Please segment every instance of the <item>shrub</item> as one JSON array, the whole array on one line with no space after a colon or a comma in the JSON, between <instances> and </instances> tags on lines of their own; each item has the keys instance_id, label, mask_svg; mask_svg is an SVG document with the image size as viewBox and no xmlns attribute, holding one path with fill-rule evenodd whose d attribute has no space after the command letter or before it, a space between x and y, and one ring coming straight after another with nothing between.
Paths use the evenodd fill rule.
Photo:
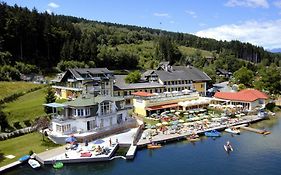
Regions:
<instances>
[{"instance_id":1,"label":"shrub","mask_svg":"<svg viewBox=\"0 0 281 175\"><path fill-rule=\"evenodd\" d=\"M17 129L21 129L22 127L20 124L20 122L14 122L13 126Z\"/></svg>"},{"instance_id":2,"label":"shrub","mask_svg":"<svg viewBox=\"0 0 281 175\"><path fill-rule=\"evenodd\" d=\"M30 127L31 125L31 124L30 120L24 120L24 123L26 127Z\"/></svg>"}]
</instances>

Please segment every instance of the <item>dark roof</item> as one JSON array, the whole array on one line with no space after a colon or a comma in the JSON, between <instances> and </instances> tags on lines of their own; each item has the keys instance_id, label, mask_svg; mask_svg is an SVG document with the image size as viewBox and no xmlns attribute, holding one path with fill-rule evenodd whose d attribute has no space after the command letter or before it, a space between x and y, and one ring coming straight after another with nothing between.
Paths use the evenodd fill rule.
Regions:
<instances>
[{"instance_id":1,"label":"dark roof","mask_svg":"<svg viewBox=\"0 0 281 175\"><path fill-rule=\"evenodd\" d=\"M127 89L146 89L150 88L165 87L162 84L154 82L137 83L127 83L126 84L125 79L127 75L115 75L115 79L116 81L114 87L114 89L124 89L122 90Z\"/></svg>"},{"instance_id":2,"label":"dark roof","mask_svg":"<svg viewBox=\"0 0 281 175\"><path fill-rule=\"evenodd\" d=\"M162 81L183 80L202 81L210 81L211 79L207 74L192 66L173 66L173 71L156 70L154 71ZM146 74L147 77L147 74L152 73L152 71L148 71L144 73Z\"/></svg>"},{"instance_id":3,"label":"dark roof","mask_svg":"<svg viewBox=\"0 0 281 175\"><path fill-rule=\"evenodd\" d=\"M173 66L174 70L177 71L184 71L189 80L196 81L210 81L211 79L206 73L192 66L188 65L189 66Z\"/></svg>"},{"instance_id":4,"label":"dark roof","mask_svg":"<svg viewBox=\"0 0 281 175\"><path fill-rule=\"evenodd\" d=\"M69 70L76 79L83 78L82 75L85 74L91 75L98 74L113 74L113 72L108 70L107 68L77 68L73 69L69 69L68 72Z\"/></svg>"},{"instance_id":5,"label":"dark roof","mask_svg":"<svg viewBox=\"0 0 281 175\"><path fill-rule=\"evenodd\" d=\"M222 74L230 74L232 73L228 71L223 69L218 68L217 71L218 72L220 72Z\"/></svg>"}]
</instances>

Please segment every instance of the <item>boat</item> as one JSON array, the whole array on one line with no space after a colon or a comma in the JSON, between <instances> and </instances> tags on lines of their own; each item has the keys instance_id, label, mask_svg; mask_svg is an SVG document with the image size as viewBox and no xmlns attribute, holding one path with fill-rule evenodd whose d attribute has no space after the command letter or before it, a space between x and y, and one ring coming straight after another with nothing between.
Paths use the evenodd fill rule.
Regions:
<instances>
[{"instance_id":1,"label":"boat","mask_svg":"<svg viewBox=\"0 0 281 175\"><path fill-rule=\"evenodd\" d=\"M225 130L225 131L230 133L233 134L238 134L236 135L240 134L240 130L239 130L235 128L228 128L226 129Z\"/></svg>"},{"instance_id":2,"label":"boat","mask_svg":"<svg viewBox=\"0 0 281 175\"><path fill-rule=\"evenodd\" d=\"M268 135L272 133L269 131L265 131L261 134L266 135Z\"/></svg>"},{"instance_id":3,"label":"boat","mask_svg":"<svg viewBox=\"0 0 281 175\"><path fill-rule=\"evenodd\" d=\"M28 163L33 169L38 168L41 166L39 162L34 159L30 159L29 158Z\"/></svg>"},{"instance_id":4,"label":"boat","mask_svg":"<svg viewBox=\"0 0 281 175\"><path fill-rule=\"evenodd\" d=\"M61 162L57 162L53 164L53 168L57 169L61 169L63 167L63 163Z\"/></svg>"},{"instance_id":5,"label":"boat","mask_svg":"<svg viewBox=\"0 0 281 175\"><path fill-rule=\"evenodd\" d=\"M221 135L221 133L215 130L211 130L213 131L209 131L204 133L206 135L204 136L211 137L220 137Z\"/></svg>"},{"instance_id":6,"label":"boat","mask_svg":"<svg viewBox=\"0 0 281 175\"><path fill-rule=\"evenodd\" d=\"M186 138L187 140L191 142L195 142L200 140L199 137L199 135L195 134L197 135L192 135Z\"/></svg>"},{"instance_id":7,"label":"boat","mask_svg":"<svg viewBox=\"0 0 281 175\"><path fill-rule=\"evenodd\" d=\"M224 148L226 152L234 151L233 150L233 148L230 144L229 146L225 145L224 144Z\"/></svg>"},{"instance_id":8,"label":"boat","mask_svg":"<svg viewBox=\"0 0 281 175\"><path fill-rule=\"evenodd\" d=\"M30 157L30 155L25 155L20 158L19 159L20 162L24 162L28 160Z\"/></svg>"},{"instance_id":9,"label":"boat","mask_svg":"<svg viewBox=\"0 0 281 175\"><path fill-rule=\"evenodd\" d=\"M148 144L147 147L149 149L157 149L162 147L161 144Z\"/></svg>"}]
</instances>

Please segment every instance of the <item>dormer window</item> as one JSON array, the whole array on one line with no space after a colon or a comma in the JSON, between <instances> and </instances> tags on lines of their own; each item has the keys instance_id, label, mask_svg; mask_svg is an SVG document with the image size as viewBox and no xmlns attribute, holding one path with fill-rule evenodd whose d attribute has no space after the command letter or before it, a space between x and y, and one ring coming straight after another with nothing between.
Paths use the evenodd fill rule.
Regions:
<instances>
[{"instance_id":1,"label":"dormer window","mask_svg":"<svg viewBox=\"0 0 281 175\"><path fill-rule=\"evenodd\" d=\"M76 108L78 109L74 109L74 116L79 117L86 116L90 116L90 108Z\"/></svg>"},{"instance_id":2,"label":"dormer window","mask_svg":"<svg viewBox=\"0 0 281 175\"><path fill-rule=\"evenodd\" d=\"M101 115L104 115L112 113L111 112L111 103L109 102L104 102L100 104L101 108Z\"/></svg>"}]
</instances>

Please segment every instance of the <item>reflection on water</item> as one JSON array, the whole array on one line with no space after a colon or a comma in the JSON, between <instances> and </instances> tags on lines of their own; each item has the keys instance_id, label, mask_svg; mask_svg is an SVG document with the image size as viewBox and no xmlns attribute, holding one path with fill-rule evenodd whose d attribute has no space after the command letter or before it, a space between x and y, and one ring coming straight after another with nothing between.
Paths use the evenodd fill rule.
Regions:
<instances>
[{"instance_id":1,"label":"reflection on water","mask_svg":"<svg viewBox=\"0 0 281 175\"><path fill-rule=\"evenodd\" d=\"M164 175L191 174L200 175L205 174L216 175L220 174L235 175L242 175L246 174L262 175L266 174L279 175L281 171L279 167L281 160L281 139L280 139L281 127L280 120L277 116L275 119L267 120L251 125L251 127L264 128L272 132L272 134L265 136L247 131L242 131L241 135L236 136L226 133L221 137L215 140L203 137L200 141L193 143L186 141L172 143L164 145L162 148L155 150L151 150L143 149L138 151L136 158L132 161L128 161L121 159L116 159L110 162L96 163L86 163L66 165L62 170L55 170L50 166L45 166L40 170L36 171L31 169L28 165L18 168L6 174L10 175L27 174L62 174L73 175L86 174L105 175L116 174L129 175L134 174L159 175L157 174ZM223 146L229 139L235 151L229 153L225 152Z\"/></svg>"}]
</instances>

